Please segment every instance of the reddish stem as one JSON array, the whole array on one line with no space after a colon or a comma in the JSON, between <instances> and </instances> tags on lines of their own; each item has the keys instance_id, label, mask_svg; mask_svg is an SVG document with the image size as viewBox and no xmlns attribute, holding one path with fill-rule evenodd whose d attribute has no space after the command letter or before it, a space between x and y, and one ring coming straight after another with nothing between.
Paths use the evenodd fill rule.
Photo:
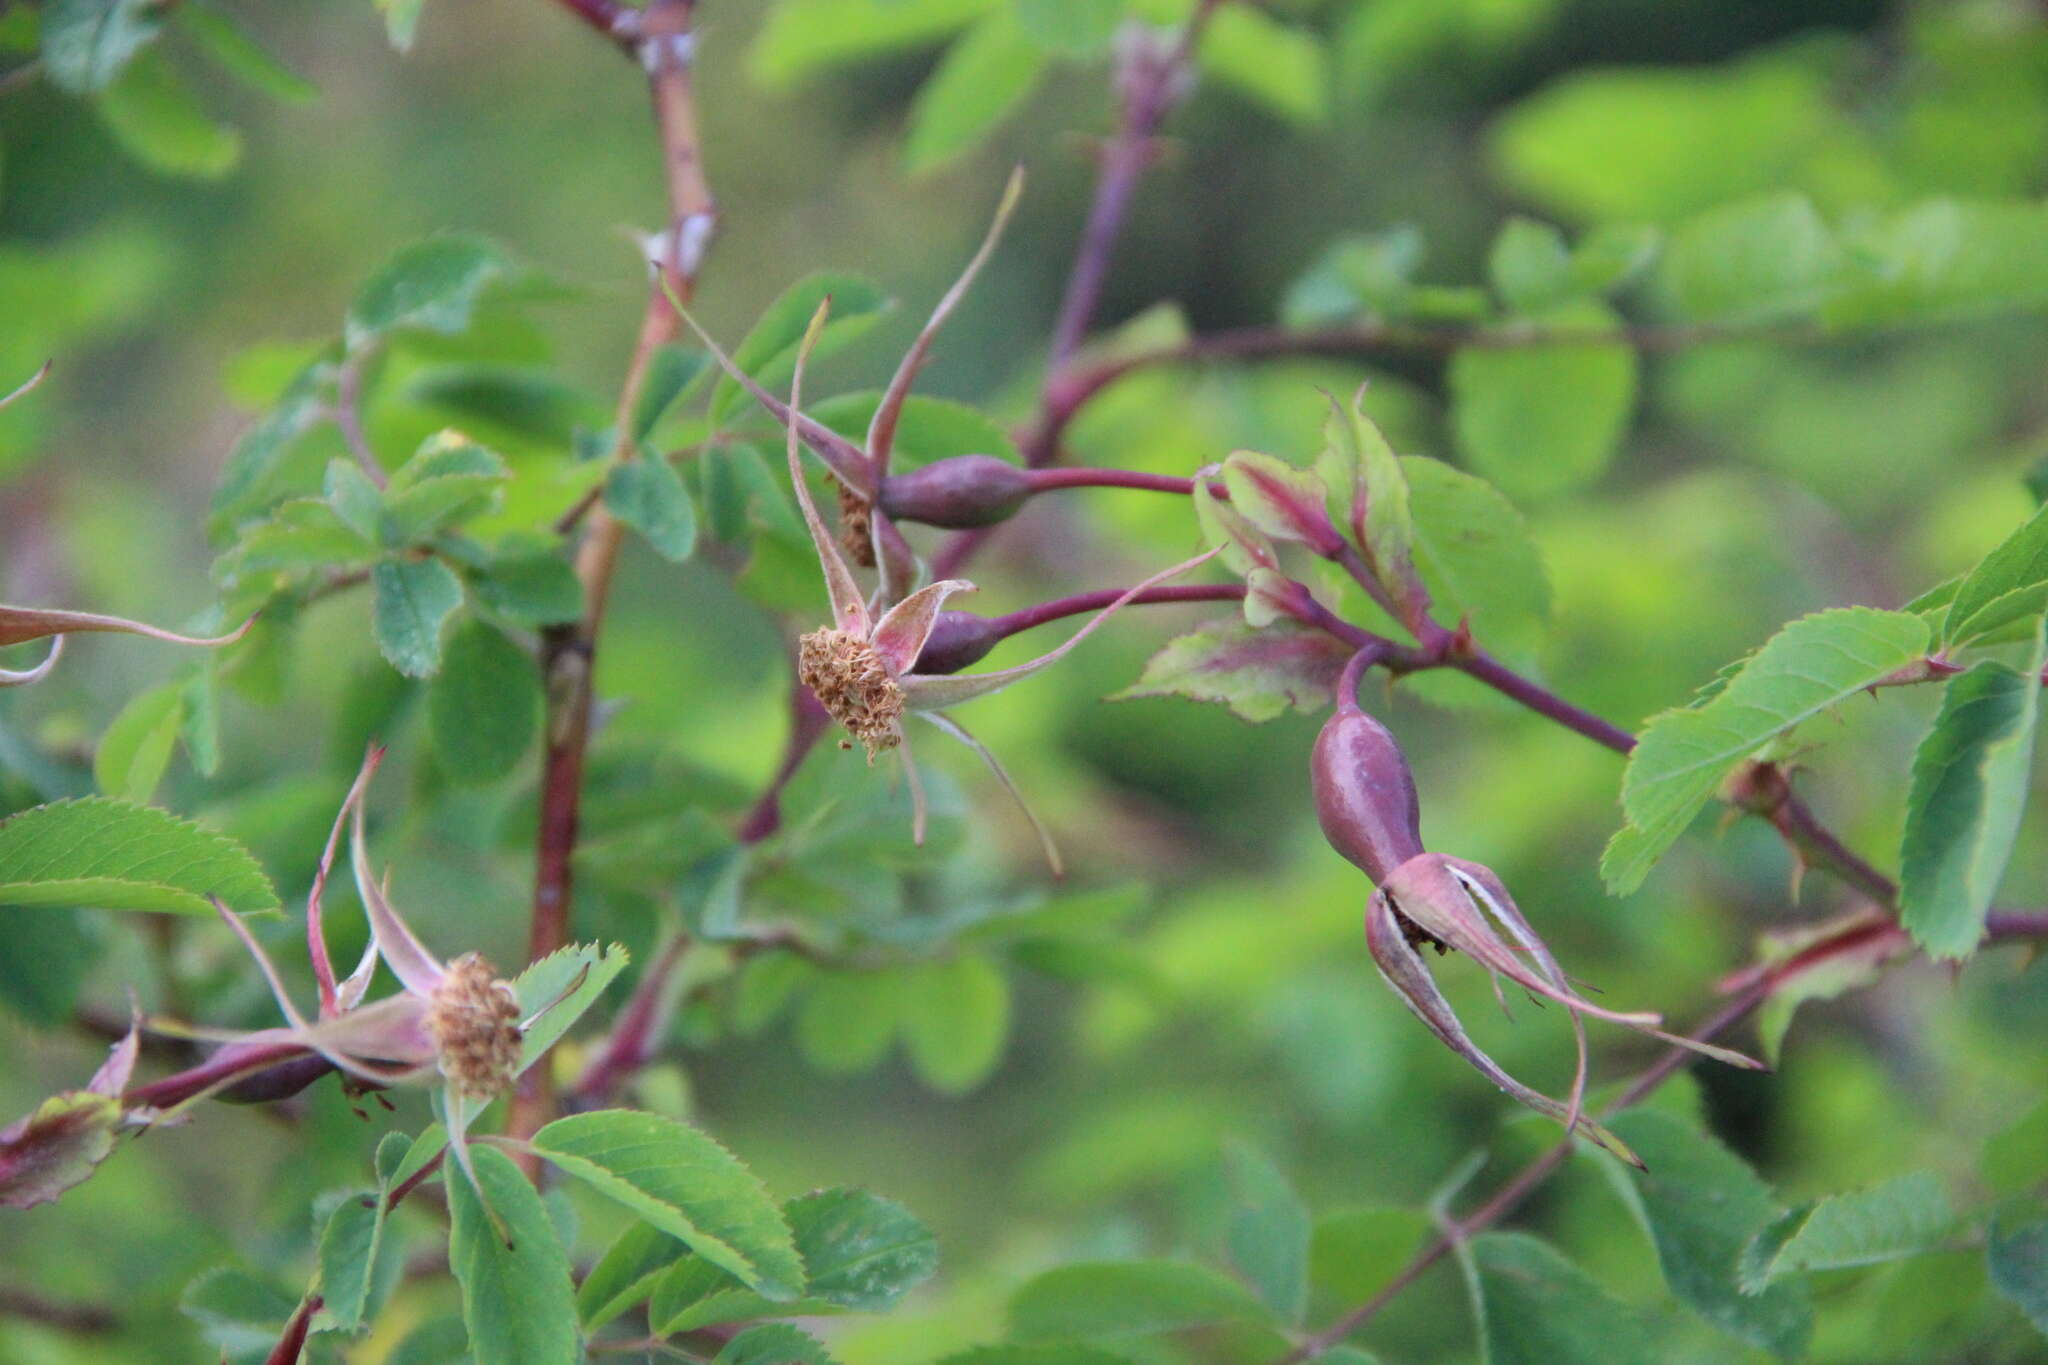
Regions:
<instances>
[{"instance_id":1,"label":"reddish stem","mask_svg":"<svg viewBox=\"0 0 2048 1365\"><path fill-rule=\"evenodd\" d=\"M1190 495L1196 481L1189 477L1152 474L1115 469L1065 467L1034 469L1028 474L1033 492L1061 488L1084 487L1110 487L1154 491ZM1220 484L1213 487L1219 496L1228 497Z\"/></svg>"},{"instance_id":2,"label":"reddish stem","mask_svg":"<svg viewBox=\"0 0 2048 1365\"><path fill-rule=\"evenodd\" d=\"M1065 617L1101 610L1115 602L1128 590L1112 588L1079 593L1037 604L992 619L1004 638ZM1147 589L1131 599L1133 605L1157 603L1218 601L1241 601L1247 591L1242 584L1164 586Z\"/></svg>"}]
</instances>

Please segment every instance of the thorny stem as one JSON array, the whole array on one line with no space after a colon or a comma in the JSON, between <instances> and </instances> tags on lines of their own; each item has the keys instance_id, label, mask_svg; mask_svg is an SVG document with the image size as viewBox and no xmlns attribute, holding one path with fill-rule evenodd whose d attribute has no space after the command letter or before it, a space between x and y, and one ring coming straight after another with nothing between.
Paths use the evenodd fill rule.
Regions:
<instances>
[{"instance_id":1,"label":"thorny stem","mask_svg":"<svg viewBox=\"0 0 2048 1365\"><path fill-rule=\"evenodd\" d=\"M575 566L585 594L585 616L578 624L550 629L543 638L541 663L547 697L547 722L529 957L537 960L568 943L572 864L578 829L584 760L591 733L595 653L624 531L600 504L591 509ZM688 301L693 293L701 257L716 222L716 205L703 172L692 78L694 0L653 0L639 15L636 45L647 71L664 166L670 213L656 265L677 297ZM617 402L617 462L636 458L629 424L655 352L675 335L679 323L658 277L649 290L642 325ZM531 1068L512 1102L506 1130L515 1138L527 1138L549 1119L555 1106L546 1067Z\"/></svg>"}]
</instances>

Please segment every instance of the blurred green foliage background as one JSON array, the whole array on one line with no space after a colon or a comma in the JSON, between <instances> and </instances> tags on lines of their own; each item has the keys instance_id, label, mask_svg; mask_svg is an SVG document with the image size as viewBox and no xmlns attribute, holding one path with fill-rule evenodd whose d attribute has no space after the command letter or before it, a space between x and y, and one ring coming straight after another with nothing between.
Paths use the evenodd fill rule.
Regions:
<instances>
[{"instance_id":1,"label":"blurred green foliage background","mask_svg":"<svg viewBox=\"0 0 2048 1365\"><path fill-rule=\"evenodd\" d=\"M868 966L932 940L952 922L1041 897L1082 934L988 939L1008 981L999 1060L963 1094L942 1094L891 1046L898 979L728 962L709 949L643 1104L692 1112L785 1194L850 1182L900 1198L940 1234L941 1277L896 1313L835 1337L847 1362L915 1364L996 1334L1008 1291L1047 1264L1199 1247L1220 1153L1237 1138L1268 1151L1322 1216L1319 1250L1315 1322L1366 1295L1425 1229L1420 1203L1470 1152L1491 1151L1482 1186L1549 1138L1415 1026L1373 973L1357 929L1368 888L1317 835L1304 775L1313 717L1254 726L1185 700L1101 702L1203 608L1135 610L1052 674L965 712L1063 840L1072 878L1047 892L1027 828L972 760L925 745L946 806L931 856L913 856L885 771L826 745L807 762L792 807L869 802L803 864L764 875L753 912L843 931ZM490 235L548 281L469 349L394 355L370 412L372 442L397 455L451 422L537 469L541 437L484 426L416 377L437 363L550 365L568 422L602 423L637 321L645 278L634 238L663 212L643 84L613 50L540 0L432 0L403 59L368 6L275 0L233 12L319 94L279 105L169 54L235 141L217 176L165 177L134 159L87 104L32 77L0 81L0 388L51 357L49 384L0 418L0 577L6 596L181 623L210 605L208 502L228 449L396 247L446 227ZM1171 299L1198 330L1269 322L1333 240L1414 224L1429 284L1474 284L1502 219L1673 224L1731 198L1798 190L1840 222L1935 196L2038 197L2048 163L2048 17L2017 0L1888 5L1847 0L1335 0L1271 6L1290 30L1319 35L1299 73L1203 80L1137 201L1104 304L1105 325ZM1790 617L1837 603L1897 606L1998 543L2035 505L2024 478L2048 452L2048 320L2025 317L1863 333L1814 345L1714 344L1643 357L1640 406L1613 466L1584 488L1513 488L1548 562L1555 620L1540 672L1562 694L1625 726L1675 703ZM724 216L699 301L713 334L736 340L789 281L821 267L865 273L901 306L812 381L821 395L877 385L972 246L1012 162L1031 176L1013 231L939 348L920 390L1024 417L1112 108L1100 55L1059 62L986 143L949 158L904 137L937 40L830 62L805 47L819 4L701 0L698 67L706 159ZM1616 817L1619 758L1505 704L1444 710L1403 684L1381 710L1417 767L1428 844L1496 867L1573 973L1615 1005L1697 1019L1761 933L1823 918L1849 901L1822 876L1802 887L1767 827L1698 828L1639 894L1606 896L1595 869ZM399 748L378 807L397 897L433 943L520 957L531 868L533 756L503 783L455 787L417 752L423 707L375 653L360 593L306 608L275 700L230 690L217 776L176 763L158 799L250 842L292 903L368 734ZM671 565L634 546L600 656L601 732L576 932L648 950L691 859L756 793L779 755L787 705L780 622L750 597L820 607L799 558L731 580L744 552ZM318 1193L363 1179L376 1132L422 1121L416 1100L360 1120L325 1086L286 1116L216 1107L128 1147L58 1206L0 1216L0 1286L117 1307L122 1335L95 1340L0 1316L0 1359L29 1362L212 1358L177 1302L189 1279L228 1262L298 1291ZM1979 1148L2048 1094L2048 986L2005 951L1955 973L1919 964L1798 1017L1775 1075L1702 1069L1658 1102L1705 1120L1793 1201L1929 1167L1971 1190ZM1372 379L1373 408L1404 450L1459 459L1440 354L1154 370L1112 388L1071 432L1076 462L1184 473L1242 446L1307 459L1332 392ZM257 1025L268 1004L218 929L14 910L0 921L0 1115L85 1075L97 1045L61 1027L76 1005L117 1017L129 983L151 1008ZM1813 1359L1844 1362L2038 1360L2042 1343L1960 1253L1823 1283ZM1132 580L1195 544L1179 500L1103 491L1034 504L976 566L982 612ZM142 642L82 639L55 686L0 696L10 806L29 803L25 753L74 790L113 712L185 664ZM1802 789L1854 848L1893 865L1910 753L1937 699L1901 688L1809 728ZM1624 1207L1591 1170L1569 1170L1521 1218L1656 1317L1669 1362L1762 1359L1672 1309ZM1448 1263L1406 1294L1366 1337L1389 1362L1477 1359L1462 1288ZM1570 1051L1557 1011L1493 1017L1479 973L1449 963L1452 997L1509 1070L1561 1088ZM2001 903L2048 900L2048 841L2038 813L2025 826ZM361 1362L451 1301L433 1284L400 1294ZM1596 1030L1597 1079L1625 1077L1650 1049ZM795 1014L738 1028L748 990L771 1001L783 973ZM1187 1359L1261 1359L1222 1333L1187 1344Z\"/></svg>"}]
</instances>

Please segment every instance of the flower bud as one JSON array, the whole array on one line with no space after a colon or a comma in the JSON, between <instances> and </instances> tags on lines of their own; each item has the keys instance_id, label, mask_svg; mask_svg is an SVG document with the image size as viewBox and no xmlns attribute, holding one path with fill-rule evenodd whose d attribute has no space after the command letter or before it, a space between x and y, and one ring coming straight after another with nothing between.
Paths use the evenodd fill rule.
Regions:
<instances>
[{"instance_id":1,"label":"flower bud","mask_svg":"<svg viewBox=\"0 0 2048 1365\"><path fill-rule=\"evenodd\" d=\"M1310 762L1318 819L1329 843L1378 885L1394 870L1424 852L1419 833L1419 798L1410 768L1390 732L1356 705L1347 694L1317 737Z\"/></svg>"},{"instance_id":2,"label":"flower bud","mask_svg":"<svg viewBox=\"0 0 2048 1365\"><path fill-rule=\"evenodd\" d=\"M942 611L937 616L933 628L915 662L913 672L922 675L951 674L980 661L1003 639L998 621L964 611Z\"/></svg>"},{"instance_id":3,"label":"flower bud","mask_svg":"<svg viewBox=\"0 0 2048 1365\"><path fill-rule=\"evenodd\" d=\"M993 456L970 454L939 460L908 473L883 478L877 499L883 511L893 519L952 529L972 529L1005 521L1033 494L1031 472Z\"/></svg>"}]
</instances>

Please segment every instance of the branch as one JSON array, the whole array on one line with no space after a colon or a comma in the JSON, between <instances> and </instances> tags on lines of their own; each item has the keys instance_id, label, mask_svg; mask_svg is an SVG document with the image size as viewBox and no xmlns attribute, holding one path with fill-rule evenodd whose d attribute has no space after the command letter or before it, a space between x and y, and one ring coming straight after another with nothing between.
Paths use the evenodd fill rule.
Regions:
<instances>
[{"instance_id":1,"label":"branch","mask_svg":"<svg viewBox=\"0 0 2048 1365\"><path fill-rule=\"evenodd\" d=\"M577 839L584 760L591 734L595 654L625 529L598 504L591 509L575 565L587 603L582 622L546 631L540 653L548 703L529 956L537 960L568 943L573 859ZM670 213L655 265L660 274L649 288L640 332L618 397L614 462L636 458L630 423L653 357L680 326L665 292L686 300L692 296L701 259L717 221L716 206L701 165L692 73L694 0L653 0L639 15L636 46L647 72L662 154ZM507 1128L513 1137L528 1137L550 1118L554 1106L545 1068L535 1068L514 1097Z\"/></svg>"}]
</instances>

